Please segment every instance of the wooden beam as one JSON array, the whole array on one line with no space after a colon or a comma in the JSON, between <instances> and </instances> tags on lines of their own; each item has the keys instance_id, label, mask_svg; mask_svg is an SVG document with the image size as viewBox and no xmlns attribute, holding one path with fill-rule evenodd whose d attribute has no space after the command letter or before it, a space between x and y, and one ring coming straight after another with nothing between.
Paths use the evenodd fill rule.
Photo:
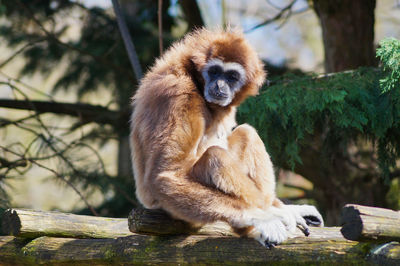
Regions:
<instances>
[{"instance_id":1,"label":"wooden beam","mask_svg":"<svg viewBox=\"0 0 400 266\"><path fill-rule=\"evenodd\" d=\"M400 212L387 209L350 204L349 204L342 209L342 222L343 226L341 231L345 238L352 240L376 240L389 241L400 240Z\"/></svg>"},{"instance_id":2,"label":"wooden beam","mask_svg":"<svg viewBox=\"0 0 400 266\"><path fill-rule=\"evenodd\" d=\"M122 264L126 265L135 264L150 264L154 265L159 263L175 265L180 264L202 264L223 265L229 264L242 265L276 263L292 265L329 264L327 263L359 265L377 263L388 265L400 265L400 244L395 242L383 244L363 243L347 240L342 237L338 228L314 228L323 231L329 231L326 235L332 234L337 237L322 239L307 237L301 237L290 239L284 243L268 250L253 239L232 237L195 235L185 236L159 236L135 235L114 239L85 239L42 237L32 240L21 248L21 239L8 236L0 236L0 260L2 264L6 262L10 265L21 264L49 264L53 265L64 264L92 264L99 265ZM8 249L8 253L2 251Z\"/></svg>"},{"instance_id":3,"label":"wooden beam","mask_svg":"<svg viewBox=\"0 0 400 266\"><path fill-rule=\"evenodd\" d=\"M156 235L160 236L165 235L174 235L185 234L202 235L225 236L238 236L227 223L220 221L212 223L206 224L200 227L194 227L183 221L174 219L162 210L154 210L138 208L132 210L128 217L129 230L134 233L143 234ZM319 228L311 228L312 237L320 238L324 238L327 231L320 231ZM299 230L297 230L294 236L304 236L304 234ZM332 238L332 235L327 236Z\"/></svg>"},{"instance_id":4,"label":"wooden beam","mask_svg":"<svg viewBox=\"0 0 400 266\"><path fill-rule=\"evenodd\" d=\"M132 235L128 228L127 218L112 218L70 214L67 213L18 209L7 209L3 215L3 222L2 226L3 234L29 238L36 238L42 236L71 237L74 238L114 238Z\"/></svg>"},{"instance_id":5,"label":"wooden beam","mask_svg":"<svg viewBox=\"0 0 400 266\"><path fill-rule=\"evenodd\" d=\"M172 219L162 211L146 210L135 210L129 219L131 228L135 231L143 230L152 235L142 235L128 232L128 219L119 219L68 214L56 212L45 212L16 209L9 209L3 217L5 232L19 236L0 236L0 264L12 265L35 264L93 264L98 265L121 264L232 264L246 265L260 263L277 263L303 265L323 263L346 264L355 264L376 263L392 265L400 265L400 244L396 242L383 243L369 242L362 243L345 239L337 227L321 228L313 227L309 237L300 234L269 250L253 239L236 237L227 224L222 223L195 228L189 226L183 222ZM146 228L152 223L158 229L150 231ZM193 235L183 234L180 227ZM50 237L55 235L64 237ZM130 223L136 220L135 224Z\"/></svg>"},{"instance_id":6,"label":"wooden beam","mask_svg":"<svg viewBox=\"0 0 400 266\"><path fill-rule=\"evenodd\" d=\"M173 219L165 212L161 210L153 210L138 208L131 211L128 217L129 230L134 233L157 235L167 235L190 234L204 235L237 236L229 225L223 222L218 222L207 224L201 227L194 227L184 221Z\"/></svg>"}]
</instances>

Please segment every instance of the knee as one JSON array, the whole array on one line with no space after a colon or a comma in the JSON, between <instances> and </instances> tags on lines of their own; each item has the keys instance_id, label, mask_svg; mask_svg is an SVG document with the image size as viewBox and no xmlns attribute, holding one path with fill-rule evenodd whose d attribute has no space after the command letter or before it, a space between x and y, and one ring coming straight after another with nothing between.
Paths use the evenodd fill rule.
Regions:
<instances>
[{"instance_id":1,"label":"knee","mask_svg":"<svg viewBox=\"0 0 400 266\"><path fill-rule=\"evenodd\" d=\"M237 142L250 144L248 143L251 143L260 142L261 140L255 128L247 124L242 124L235 128L230 137L230 142L232 142L237 143Z\"/></svg>"},{"instance_id":2,"label":"knee","mask_svg":"<svg viewBox=\"0 0 400 266\"><path fill-rule=\"evenodd\" d=\"M204 153L201 157L196 163L193 168L194 173L202 173L207 172L221 168L223 165L225 160L224 159L226 155L226 151L222 148L217 146L210 146Z\"/></svg>"},{"instance_id":3,"label":"knee","mask_svg":"<svg viewBox=\"0 0 400 266\"><path fill-rule=\"evenodd\" d=\"M253 136L258 136L258 134L255 128L247 124L242 124L235 128L232 134L237 134L241 135L246 136L251 139L255 137Z\"/></svg>"},{"instance_id":4,"label":"knee","mask_svg":"<svg viewBox=\"0 0 400 266\"><path fill-rule=\"evenodd\" d=\"M218 158L222 158L226 155L226 151L225 149L218 146L211 146L205 151L202 157L204 157L209 160L209 159Z\"/></svg>"}]
</instances>

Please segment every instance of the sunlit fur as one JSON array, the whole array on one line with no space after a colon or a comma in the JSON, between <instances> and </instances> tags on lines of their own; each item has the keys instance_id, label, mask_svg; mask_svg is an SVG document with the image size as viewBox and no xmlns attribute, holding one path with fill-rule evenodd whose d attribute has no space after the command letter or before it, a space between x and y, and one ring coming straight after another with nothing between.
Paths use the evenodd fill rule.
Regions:
<instances>
[{"instance_id":1,"label":"sunlit fur","mask_svg":"<svg viewBox=\"0 0 400 266\"><path fill-rule=\"evenodd\" d=\"M288 237L287 229L293 230L293 222L287 216L275 194L275 180L272 163L256 130L247 124L236 127L235 115L237 106L248 96L256 95L266 76L261 61L239 31L212 31L201 29L188 35L182 40L176 43L158 60L141 81L140 87L133 98L133 112L131 120L131 137L132 158L137 197L144 206L151 209L162 208L175 217L197 225L218 220L226 221L235 228L245 228L244 232L262 242L267 241L281 242ZM205 83L202 73L211 62L221 64L225 67L241 68L243 75L243 85L235 91L234 97L230 103L224 106L206 101L204 97L204 87Z\"/></svg>"}]
</instances>

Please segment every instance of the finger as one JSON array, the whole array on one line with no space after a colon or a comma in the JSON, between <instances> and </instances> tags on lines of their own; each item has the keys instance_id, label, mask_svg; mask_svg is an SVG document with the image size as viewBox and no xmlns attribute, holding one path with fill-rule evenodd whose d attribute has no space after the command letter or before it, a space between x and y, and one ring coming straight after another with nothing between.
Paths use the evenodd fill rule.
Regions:
<instances>
[{"instance_id":1,"label":"finger","mask_svg":"<svg viewBox=\"0 0 400 266\"><path fill-rule=\"evenodd\" d=\"M322 224L322 222L318 217L309 215L303 217L307 224L308 225L314 226L318 226Z\"/></svg>"},{"instance_id":2,"label":"finger","mask_svg":"<svg viewBox=\"0 0 400 266\"><path fill-rule=\"evenodd\" d=\"M309 236L310 232L307 224L305 219L302 218L304 217L299 217L295 220L297 220L297 227L302 231L305 236Z\"/></svg>"},{"instance_id":3,"label":"finger","mask_svg":"<svg viewBox=\"0 0 400 266\"><path fill-rule=\"evenodd\" d=\"M275 242L269 242L269 240L265 240L264 245L267 249L271 249L273 248L278 244Z\"/></svg>"},{"instance_id":4,"label":"finger","mask_svg":"<svg viewBox=\"0 0 400 266\"><path fill-rule=\"evenodd\" d=\"M298 225L298 228L302 231L305 236L309 236L310 235L310 231L309 228L305 228L302 226Z\"/></svg>"}]
</instances>

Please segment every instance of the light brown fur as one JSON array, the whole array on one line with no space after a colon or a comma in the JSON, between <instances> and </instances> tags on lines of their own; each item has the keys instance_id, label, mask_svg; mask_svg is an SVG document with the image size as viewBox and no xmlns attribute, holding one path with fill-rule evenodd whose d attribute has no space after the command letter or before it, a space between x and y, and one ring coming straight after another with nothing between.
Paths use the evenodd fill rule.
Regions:
<instances>
[{"instance_id":1,"label":"light brown fur","mask_svg":"<svg viewBox=\"0 0 400 266\"><path fill-rule=\"evenodd\" d=\"M247 125L242 125L232 130L236 124L235 119L236 107L248 96L257 94L266 76L261 62L239 31L210 31L202 29L189 35L174 45L159 59L142 80L140 86L133 99L134 110L131 122L131 137L132 155L137 197L146 208L161 208L175 217L196 224L200 224L222 219L235 227L247 227L251 224L242 221L251 210L256 209L268 210L272 205L281 205L275 195L275 179L271 161L255 129ZM204 81L200 74L202 69L210 58L218 58L226 62L236 62L243 66L246 71L246 83L228 106L224 107L206 102L203 96Z\"/></svg>"}]
</instances>

